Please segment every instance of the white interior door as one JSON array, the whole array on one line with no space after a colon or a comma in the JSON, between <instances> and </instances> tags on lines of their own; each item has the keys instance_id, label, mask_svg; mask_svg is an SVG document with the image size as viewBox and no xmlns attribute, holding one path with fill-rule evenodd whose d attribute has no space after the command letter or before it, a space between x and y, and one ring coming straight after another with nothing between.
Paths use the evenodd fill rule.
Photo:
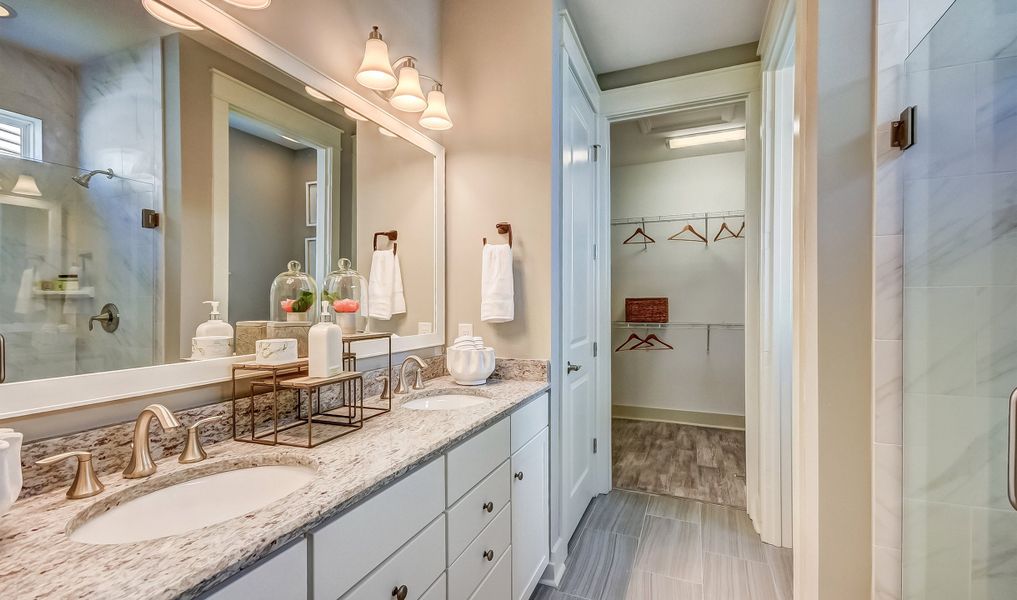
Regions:
<instances>
[{"instance_id":1,"label":"white interior door","mask_svg":"<svg viewBox=\"0 0 1017 600\"><path fill-rule=\"evenodd\" d=\"M563 120L563 251L562 255L563 283L563 357L567 364L563 366L562 404L563 504L562 537L569 540L597 488L597 481L594 455L597 426L596 395L596 370L593 358L596 327L597 280L594 259L594 248L596 229L596 171L593 165L596 139L596 121L594 112L574 74L570 71L565 75Z\"/></svg>"}]
</instances>

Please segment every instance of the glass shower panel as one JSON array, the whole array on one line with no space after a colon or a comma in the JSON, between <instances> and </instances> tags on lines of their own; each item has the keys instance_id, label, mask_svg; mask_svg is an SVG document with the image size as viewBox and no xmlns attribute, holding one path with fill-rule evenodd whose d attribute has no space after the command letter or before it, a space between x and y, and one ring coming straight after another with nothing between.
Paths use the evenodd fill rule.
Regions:
<instances>
[{"instance_id":1,"label":"glass shower panel","mask_svg":"<svg viewBox=\"0 0 1017 600\"><path fill-rule=\"evenodd\" d=\"M904 411L903 586L905 599L971 600L1017 598L1017 514L1007 498L1008 399L1017 382L1017 0L957 0L906 60L906 104L917 106L916 144L904 154Z\"/></svg>"}]
</instances>

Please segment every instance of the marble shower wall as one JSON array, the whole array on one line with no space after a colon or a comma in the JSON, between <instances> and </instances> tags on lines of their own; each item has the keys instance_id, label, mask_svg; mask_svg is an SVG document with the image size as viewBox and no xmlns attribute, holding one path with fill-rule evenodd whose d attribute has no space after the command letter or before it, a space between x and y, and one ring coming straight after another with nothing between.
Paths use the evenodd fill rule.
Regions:
<instances>
[{"instance_id":1,"label":"marble shower wall","mask_svg":"<svg viewBox=\"0 0 1017 600\"><path fill-rule=\"evenodd\" d=\"M888 282L903 277L902 378L891 387L902 385L902 412L884 401L874 426L877 440L902 426L902 454L887 458L876 451L876 542L903 548L903 598L928 600L1008 597L1017 586L1017 515L1006 498L1007 400L1017 381L1017 0L956 0L924 39L909 42L912 52L898 72L901 105L917 105L917 144L896 160L895 188L902 200L902 267L876 269ZM903 520L902 535L879 537L880 531ZM890 377L880 377L876 390L878 410L881 390L888 394Z\"/></svg>"}]
</instances>

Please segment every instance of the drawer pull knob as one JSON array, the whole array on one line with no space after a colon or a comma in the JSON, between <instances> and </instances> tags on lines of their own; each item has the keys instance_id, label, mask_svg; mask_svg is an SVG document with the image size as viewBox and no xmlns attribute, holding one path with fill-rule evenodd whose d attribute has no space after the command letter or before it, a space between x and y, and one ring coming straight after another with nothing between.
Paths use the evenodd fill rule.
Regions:
<instances>
[{"instance_id":1,"label":"drawer pull knob","mask_svg":"<svg viewBox=\"0 0 1017 600\"><path fill-rule=\"evenodd\" d=\"M404 584L393 589L392 593L392 597L398 600L405 600L408 595L408 588Z\"/></svg>"},{"instance_id":2,"label":"drawer pull knob","mask_svg":"<svg viewBox=\"0 0 1017 600\"><path fill-rule=\"evenodd\" d=\"M520 480L520 481L523 480L524 476L523 472L521 471L514 474L515 479Z\"/></svg>"},{"instance_id":3,"label":"drawer pull knob","mask_svg":"<svg viewBox=\"0 0 1017 600\"><path fill-rule=\"evenodd\" d=\"M493 508L494 508L493 502L488 502L484 503L482 509L489 513L493 512Z\"/></svg>"},{"instance_id":4,"label":"drawer pull knob","mask_svg":"<svg viewBox=\"0 0 1017 600\"><path fill-rule=\"evenodd\" d=\"M493 561L494 555L494 554L493 550L488 550L483 553L483 556L488 562Z\"/></svg>"}]
</instances>

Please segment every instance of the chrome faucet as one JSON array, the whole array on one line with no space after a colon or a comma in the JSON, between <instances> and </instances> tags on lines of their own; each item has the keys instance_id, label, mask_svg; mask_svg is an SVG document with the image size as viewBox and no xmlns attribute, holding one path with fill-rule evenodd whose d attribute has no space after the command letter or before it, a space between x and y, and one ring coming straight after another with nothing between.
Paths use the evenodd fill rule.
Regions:
<instances>
[{"instance_id":1,"label":"chrome faucet","mask_svg":"<svg viewBox=\"0 0 1017 600\"><path fill-rule=\"evenodd\" d=\"M410 362L415 362L418 366L412 389L417 390L424 389L423 371L426 366L423 360L419 357L415 355L410 355L401 363L399 378L394 390L394 394L403 394L408 393L406 378L407 367Z\"/></svg>"},{"instance_id":2,"label":"chrome faucet","mask_svg":"<svg viewBox=\"0 0 1017 600\"><path fill-rule=\"evenodd\" d=\"M127 466L123 472L123 477L129 479L146 477L156 472L156 467L151 454L149 435L149 426L153 417L157 418L164 429L176 428L182 425L168 408L160 404L151 404L143 409L136 420L133 438L132 456Z\"/></svg>"}]
</instances>

